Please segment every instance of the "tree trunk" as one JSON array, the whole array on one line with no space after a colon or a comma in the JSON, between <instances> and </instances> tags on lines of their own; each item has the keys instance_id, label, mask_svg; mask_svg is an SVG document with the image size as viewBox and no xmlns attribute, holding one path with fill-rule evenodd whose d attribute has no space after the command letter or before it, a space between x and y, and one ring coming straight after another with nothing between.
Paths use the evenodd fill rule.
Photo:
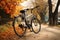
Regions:
<instances>
[{"instance_id":1,"label":"tree trunk","mask_svg":"<svg viewBox=\"0 0 60 40\"><path fill-rule=\"evenodd\" d=\"M48 0L49 8L49 25L53 25L53 22L52 13L53 15L52 10L52 4L51 0Z\"/></svg>"},{"instance_id":2,"label":"tree trunk","mask_svg":"<svg viewBox=\"0 0 60 40\"><path fill-rule=\"evenodd\" d=\"M58 9L60 2L60 0L58 0L56 8L53 14L53 25L57 25L58 21L57 23L58 19Z\"/></svg>"},{"instance_id":3,"label":"tree trunk","mask_svg":"<svg viewBox=\"0 0 60 40\"><path fill-rule=\"evenodd\" d=\"M58 9L60 2L60 0L58 0L56 8L53 14L52 9L52 4L51 0L48 0L49 8L49 25L53 25L53 26L57 25L58 15Z\"/></svg>"}]
</instances>

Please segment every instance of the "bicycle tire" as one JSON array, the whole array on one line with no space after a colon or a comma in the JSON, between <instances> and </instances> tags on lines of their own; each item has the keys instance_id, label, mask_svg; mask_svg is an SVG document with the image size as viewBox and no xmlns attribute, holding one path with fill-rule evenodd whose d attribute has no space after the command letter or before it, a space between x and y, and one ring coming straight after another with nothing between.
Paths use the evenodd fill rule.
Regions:
<instances>
[{"instance_id":1,"label":"bicycle tire","mask_svg":"<svg viewBox=\"0 0 60 40\"><path fill-rule=\"evenodd\" d=\"M13 28L16 35L20 37L23 37L26 32L26 28L24 27L23 26L24 30L22 30L22 28L18 27L21 29L19 30L18 31L22 31L20 30L25 31L21 34L18 33L16 28L15 26L15 22L18 22L15 20L19 17L20 18L22 19L21 16L19 16L17 17L15 17L13 21ZM20 24L19 23L19 25L20 25Z\"/></svg>"},{"instance_id":2,"label":"bicycle tire","mask_svg":"<svg viewBox=\"0 0 60 40\"><path fill-rule=\"evenodd\" d=\"M34 19L35 20L37 20L39 25L40 25L38 29L38 31L35 31L32 25L32 31L36 34L40 32L41 28L41 24L40 20L39 20L36 18L32 19L32 22L31 24L34 25L32 24Z\"/></svg>"}]
</instances>

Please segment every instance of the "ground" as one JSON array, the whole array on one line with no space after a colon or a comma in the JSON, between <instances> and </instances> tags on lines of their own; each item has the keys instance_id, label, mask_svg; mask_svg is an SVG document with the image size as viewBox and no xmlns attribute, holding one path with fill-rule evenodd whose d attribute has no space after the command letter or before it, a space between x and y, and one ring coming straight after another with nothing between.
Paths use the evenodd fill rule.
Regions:
<instances>
[{"instance_id":1,"label":"ground","mask_svg":"<svg viewBox=\"0 0 60 40\"><path fill-rule=\"evenodd\" d=\"M41 29L41 31L37 34L32 33L34 32L26 32L25 36L23 37L22 38L17 36L14 32L13 28L12 27L8 27L10 28L3 32L0 32L0 40L60 40L60 28L57 26L58 27L54 26L56 27L51 27L47 25L42 24Z\"/></svg>"}]
</instances>

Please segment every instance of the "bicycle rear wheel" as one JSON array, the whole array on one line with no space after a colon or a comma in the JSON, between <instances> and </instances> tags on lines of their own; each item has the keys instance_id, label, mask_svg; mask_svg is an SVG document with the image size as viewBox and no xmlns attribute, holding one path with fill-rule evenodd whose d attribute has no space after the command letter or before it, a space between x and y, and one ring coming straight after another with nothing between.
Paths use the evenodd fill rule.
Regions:
<instances>
[{"instance_id":1,"label":"bicycle rear wheel","mask_svg":"<svg viewBox=\"0 0 60 40\"><path fill-rule=\"evenodd\" d=\"M13 26L14 32L15 32L17 36L21 37L24 36L24 35L26 31L26 27L25 29L24 25L21 24L23 21L21 16L16 17L13 21Z\"/></svg>"},{"instance_id":2,"label":"bicycle rear wheel","mask_svg":"<svg viewBox=\"0 0 60 40\"><path fill-rule=\"evenodd\" d=\"M36 18L35 17L32 21L32 31L36 34L40 32L41 28L41 22Z\"/></svg>"}]
</instances>

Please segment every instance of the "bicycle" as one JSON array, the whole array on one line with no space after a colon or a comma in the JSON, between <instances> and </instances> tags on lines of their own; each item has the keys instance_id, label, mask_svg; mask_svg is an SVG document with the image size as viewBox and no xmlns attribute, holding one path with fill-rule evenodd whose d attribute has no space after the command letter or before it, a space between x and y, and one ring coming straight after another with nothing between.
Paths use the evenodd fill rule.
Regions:
<instances>
[{"instance_id":1,"label":"bicycle","mask_svg":"<svg viewBox=\"0 0 60 40\"><path fill-rule=\"evenodd\" d=\"M32 14L32 10L38 7L38 6L35 7L31 9L30 9L21 10L20 13L22 14L14 18L13 23L13 27L14 31L16 34L17 35L20 37L23 37L26 32L26 29L28 29L35 33L36 34L40 32L41 28L41 24L40 20L38 20L36 16ZM26 15L28 14L24 13L29 10L31 10L31 14Z\"/></svg>"}]
</instances>

